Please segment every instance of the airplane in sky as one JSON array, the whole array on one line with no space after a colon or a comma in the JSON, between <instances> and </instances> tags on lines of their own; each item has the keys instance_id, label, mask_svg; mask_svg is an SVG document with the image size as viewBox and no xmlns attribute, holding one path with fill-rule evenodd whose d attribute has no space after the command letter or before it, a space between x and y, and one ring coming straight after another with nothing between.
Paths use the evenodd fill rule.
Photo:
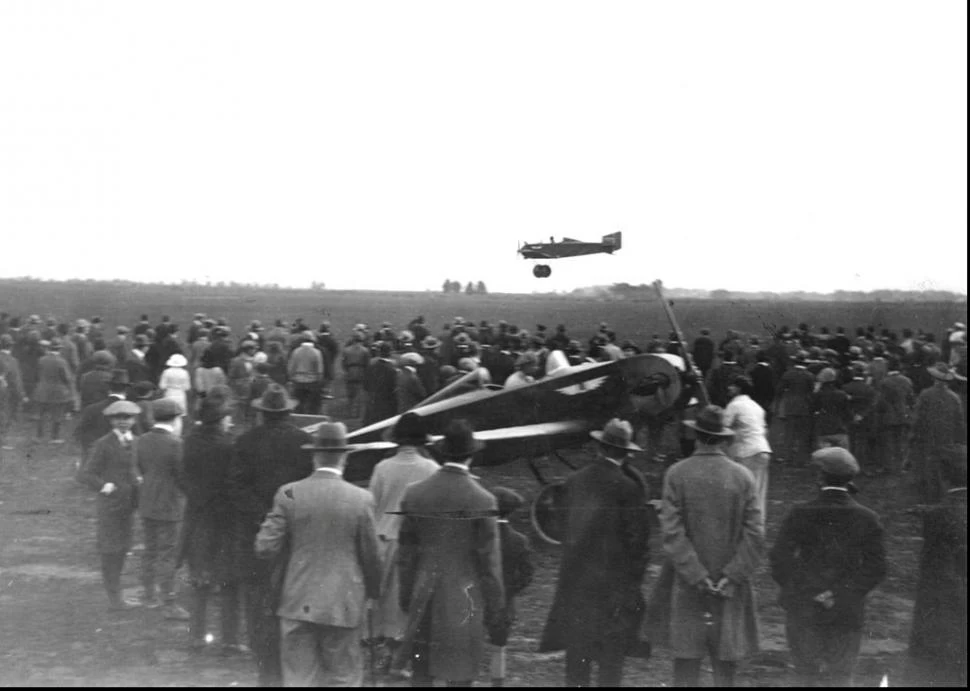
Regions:
<instances>
[{"instance_id":1,"label":"airplane in sky","mask_svg":"<svg viewBox=\"0 0 970 691\"><path fill-rule=\"evenodd\" d=\"M518 253L526 259L548 260L602 253L611 254L622 247L622 232L616 232L603 236L601 242L586 242L564 237L561 242L556 242L552 236L549 242L527 243L521 245L518 249ZM546 264L540 264L533 266L533 275L538 278L545 278L551 275L551 268Z\"/></svg>"}]
</instances>

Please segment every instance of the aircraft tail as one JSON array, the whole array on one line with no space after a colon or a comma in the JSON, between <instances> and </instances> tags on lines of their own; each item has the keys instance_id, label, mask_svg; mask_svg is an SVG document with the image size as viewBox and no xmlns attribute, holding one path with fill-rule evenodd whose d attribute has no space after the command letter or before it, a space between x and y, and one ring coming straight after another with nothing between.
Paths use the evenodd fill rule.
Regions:
<instances>
[{"instance_id":1,"label":"aircraft tail","mask_svg":"<svg viewBox=\"0 0 970 691\"><path fill-rule=\"evenodd\" d=\"M622 231L613 233L602 236L602 241L604 245L610 248L610 252L620 249L622 245Z\"/></svg>"}]
</instances>

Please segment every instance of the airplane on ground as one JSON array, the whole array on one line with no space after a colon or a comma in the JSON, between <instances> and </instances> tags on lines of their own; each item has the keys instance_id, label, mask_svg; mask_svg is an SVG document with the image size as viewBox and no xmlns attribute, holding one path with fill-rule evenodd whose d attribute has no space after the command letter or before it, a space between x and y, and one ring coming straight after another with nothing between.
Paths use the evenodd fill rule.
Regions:
<instances>
[{"instance_id":1,"label":"airplane on ground","mask_svg":"<svg viewBox=\"0 0 970 691\"><path fill-rule=\"evenodd\" d=\"M474 458L473 466L494 466L525 458L533 475L545 487L532 506L533 523L541 537L557 544L550 518L550 506L555 503L555 485L544 477L536 463L536 457L553 456L571 468L576 467L557 453L563 449L580 447L589 442L589 431L602 428L613 416L628 419L641 415L656 415L673 406L681 393L681 372L663 356L644 354L614 361L594 362L571 366L562 351L553 351L548 355L545 376L530 384L510 389L484 383L481 369L472 371L410 410L424 417L433 441L438 440L450 420L462 418L469 420L486 447ZM348 443L362 445L350 456L344 476L347 481L363 484L368 481L375 465L395 446L385 439L400 417L395 416L349 433ZM298 422L309 434L315 432L321 417L299 416Z\"/></svg>"},{"instance_id":2,"label":"airplane on ground","mask_svg":"<svg viewBox=\"0 0 970 691\"><path fill-rule=\"evenodd\" d=\"M545 260L579 256L601 253L611 254L622 247L622 231L602 236L601 242L586 242L564 237L561 242L557 242L551 237L549 243L526 243L521 245L517 251L523 258ZM536 264L533 268L533 275L538 278L545 278L551 275L551 268L546 264Z\"/></svg>"}]
</instances>

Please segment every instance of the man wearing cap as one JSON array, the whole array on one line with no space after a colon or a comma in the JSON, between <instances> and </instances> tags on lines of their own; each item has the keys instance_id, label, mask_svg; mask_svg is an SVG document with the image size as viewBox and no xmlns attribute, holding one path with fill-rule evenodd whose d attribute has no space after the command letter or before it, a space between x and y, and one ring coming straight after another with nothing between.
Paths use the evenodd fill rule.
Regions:
<instances>
[{"instance_id":1,"label":"man wearing cap","mask_svg":"<svg viewBox=\"0 0 970 691\"><path fill-rule=\"evenodd\" d=\"M111 431L112 427L111 421L103 414L105 409L115 402L125 400L129 384L127 371L122 369L115 369L110 372L111 377L108 383L108 392L104 398L96 402L86 405L82 409L73 433L82 448L82 461L86 460L95 442Z\"/></svg>"},{"instance_id":2,"label":"man wearing cap","mask_svg":"<svg viewBox=\"0 0 970 691\"><path fill-rule=\"evenodd\" d=\"M793 366L782 374L779 380L775 397L778 407L778 417L783 420L784 428L783 457L778 460L787 460L799 466L804 465L811 450L812 418L812 396L814 392L815 378L807 367L807 352L798 350L793 362Z\"/></svg>"},{"instance_id":3,"label":"man wearing cap","mask_svg":"<svg viewBox=\"0 0 970 691\"><path fill-rule=\"evenodd\" d=\"M166 619L189 620L189 614L176 603L176 582L178 533L185 502L183 493L186 488L182 468L181 416L186 412L179 402L170 398L162 398L152 402L153 426L148 432L139 437L136 443L136 456L138 468L143 480L140 490L138 507L142 520L144 543L145 548L142 557L142 601L145 607L155 608L161 605ZM156 597L156 581L161 591L161 602Z\"/></svg>"},{"instance_id":4,"label":"man wearing cap","mask_svg":"<svg viewBox=\"0 0 970 691\"><path fill-rule=\"evenodd\" d=\"M400 606L409 616L401 655L412 660L412 686L431 685L432 679L441 679L454 686L469 686L477 675L485 653L486 631L493 642L502 635L504 596L496 516L497 504L494 496L479 485L468 469L475 453L485 447L465 420L452 420L433 449L446 462L434 475L407 487L401 505L404 518L399 532Z\"/></svg>"},{"instance_id":5,"label":"man wearing cap","mask_svg":"<svg viewBox=\"0 0 970 691\"><path fill-rule=\"evenodd\" d=\"M291 424L288 417L296 405L278 383L269 384L262 397L251 404L262 416L262 422L238 437L235 443L235 452L229 474L229 491L239 521L238 525L240 569L245 591L250 644L256 657L259 671L259 681L262 686L279 685L281 676L279 657L279 625L276 615L279 570L276 563L254 559L253 548L255 537L266 514L273 507L273 497L280 486L306 478L313 472L313 463L301 446L312 442L310 435Z\"/></svg>"},{"instance_id":6,"label":"man wearing cap","mask_svg":"<svg viewBox=\"0 0 970 691\"><path fill-rule=\"evenodd\" d=\"M377 463L368 486L374 498L377 529L382 567L381 596L374 610L373 634L393 653L403 638L407 622L407 614L401 610L399 599L400 584L397 570L398 537L403 517L399 514L406 487L432 476L439 468L437 463L422 453L423 447L430 442L423 419L415 413L404 412L391 430L390 441L398 445L397 454Z\"/></svg>"},{"instance_id":7,"label":"man wearing cap","mask_svg":"<svg viewBox=\"0 0 970 691\"><path fill-rule=\"evenodd\" d=\"M428 394L418 374L418 369L423 363L423 358L420 354L413 352L406 352L400 356L398 362L399 366L396 377L395 392L398 415L410 410L427 398Z\"/></svg>"},{"instance_id":8,"label":"man wearing cap","mask_svg":"<svg viewBox=\"0 0 970 691\"><path fill-rule=\"evenodd\" d=\"M859 472L859 465L849 451L838 446L817 450L811 459L818 466L821 491L816 499L793 507L784 521L770 555L772 575L781 588L780 601L787 614L786 631L799 686L851 686L854 663L859 652L864 622L865 599L868 593L885 578L887 568L882 527L877 514L853 500L852 480Z\"/></svg>"},{"instance_id":9,"label":"man wearing cap","mask_svg":"<svg viewBox=\"0 0 970 691\"><path fill-rule=\"evenodd\" d=\"M813 426L817 442L816 447L837 446L849 449L849 426L853 420L850 396L837 386L838 375L835 369L827 367L821 370L816 378L820 388L813 394L812 407L814 418Z\"/></svg>"},{"instance_id":10,"label":"man wearing cap","mask_svg":"<svg viewBox=\"0 0 970 691\"><path fill-rule=\"evenodd\" d=\"M142 480L135 465L134 436L131 431L139 411L138 405L128 401L116 400L101 412L110 421L112 430L97 440L77 477L78 481L98 493L97 502L97 547L101 557L102 578L111 609L125 609L136 604L122 599L121 576L126 555L131 546L133 517L137 502L137 487Z\"/></svg>"},{"instance_id":11,"label":"man wearing cap","mask_svg":"<svg viewBox=\"0 0 970 691\"><path fill-rule=\"evenodd\" d=\"M875 384L876 398L874 406L879 455L883 464L883 471L891 475L897 475L902 471L903 461L906 456L906 450L912 407L915 401L915 395L912 381L901 372L899 362L895 357L888 361L886 375Z\"/></svg>"},{"instance_id":12,"label":"man wearing cap","mask_svg":"<svg viewBox=\"0 0 970 691\"><path fill-rule=\"evenodd\" d=\"M277 558L283 551L284 541L289 540L290 553L277 614L280 618L280 647L283 682L287 686L361 686L363 678L363 657L360 643L366 618L366 598L379 598L381 577L373 510L373 499L368 491L343 481L342 475L351 446L347 444L345 426L341 423L323 422L312 442L304 447L313 453L314 471L310 477L282 485L275 495L272 509L263 522L255 541L255 554L262 558Z\"/></svg>"},{"instance_id":13,"label":"man wearing cap","mask_svg":"<svg viewBox=\"0 0 970 691\"><path fill-rule=\"evenodd\" d=\"M323 358L310 339L303 338L297 347L291 352L288 362L288 377L293 387L293 394L298 403L297 413L314 415L318 414L320 409L324 367Z\"/></svg>"},{"instance_id":14,"label":"man wearing cap","mask_svg":"<svg viewBox=\"0 0 970 691\"><path fill-rule=\"evenodd\" d=\"M671 466L664 479L660 520L666 559L644 618L647 636L653 643L669 645L674 659L674 686L697 686L702 659L711 656L715 686L733 686L736 663L759 648L753 577L763 555L764 521L758 505L756 482L748 469L730 459L724 451L735 433L724 425L722 409L710 405L699 410L696 419L682 422L696 432L695 454Z\"/></svg>"},{"instance_id":15,"label":"man wearing cap","mask_svg":"<svg viewBox=\"0 0 970 691\"><path fill-rule=\"evenodd\" d=\"M351 338L351 342L343 348L341 355L341 363L344 373L344 380L347 399L347 408L350 416L356 418L361 416L361 393L366 370L370 360L369 350L364 344L364 335L356 331Z\"/></svg>"},{"instance_id":16,"label":"man wearing cap","mask_svg":"<svg viewBox=\"0 0 970 691\"><path fill-rule=\"evenodd\" d=\"M919 395L915 406L909 453L911 466L914 472L920 503L927 504L936 504L944 497L945 484L942 475L944 459L955 445L966 444L966 414L959 396L949 388L950 383L956 380L957 376L945 362L939 362L926 369L934 382L933 386L922 391Z\"/></svg>"},{"instance_id":17,"label":"man wearing cap","mask_svg":"<svg viewBox=\"0 0 970 691\"><path fill-rule=\"evenodd\" d=\"M613 419L602 430L589 433L597 443L597 459L570 475L563 484L565 535L556 593L541 639L540 651L566 650L565 686L589 686L591 681L592 663L597 663L599 686L620 686L624 657L633 650L644 609L641 585L648 562L649 520L646 483L642 476L626 462L632 453L642 450L632 442L633 430L629 422Z\"/></svg>"}]
</instances>

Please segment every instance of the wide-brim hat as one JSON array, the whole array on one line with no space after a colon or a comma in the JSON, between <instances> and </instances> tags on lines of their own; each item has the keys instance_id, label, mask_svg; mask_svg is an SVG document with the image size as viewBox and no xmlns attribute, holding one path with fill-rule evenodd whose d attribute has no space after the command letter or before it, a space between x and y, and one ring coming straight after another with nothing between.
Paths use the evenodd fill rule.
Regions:
<instances>
[{"instance_id":1,"label":"wide-brim hat","mask_svg":"<svg viewBox=\"0 0 970 691\"><path fill-rule=\"evenodd\" d=\"M119 400L113 402L103 410L103 415L107 417L123 416L132 417L138 416L141 412L141 408L136 403L125 400Z\"/></svg>"},{"instance_id":2,"label":"wide-brim hat","mask_svg":"<svg viewBox=\"0 0 970 691\"><path fill-rule=\"evenodd\" d=\"M265 412L287 412L292 410L297 406L297 402L290 398L285 388L279 384L274 382L268 386L266 390L260 399L253 400L251 404L252 407Z\"/></svg>"},{"instance_id":3,"label":"wide-brim hat","mask_svg":"<svg viewBox=\"0 0 970 691\"><path fill-rule=\"evenodd\" d=\"M733 437L735 433L730 429L725 427L723 421L723 409L718 406L709 405L701 409L698 413L695 420L687 420L683 421L684 425L698 432L712 436L726 437Z\"/></svg>"},{"instance_id":4,"label":"wide-brim hat","mask_svg":"<svg viewBox=\"0 0 970 691\"><path fill-rule=\"evenodd\" d=\"M466 420L453 420L447 427L442 438L434 444L433 448L437 454L447 458L466 458L483 449L486 445L483 441L474 437L474 430Z\"/></svg>"},{"instance_id":5,"label":"wide-brim hat","mask_svg":"<svg viewBox=\"0 0 970 691\"><path fill-rule=\"evenodd\" d=\"M603 430L595 430L590 432L590 436L597 441L606 445L632 452L637 452L642 451L642 448L632 442L633 432L632 425L627 421L615 418L607 422Z\"/></svg>"},{"instance_id":6,"label":"wide-brim hat","mask_svg":"<svg viewBox=\"0 0 970 691\"><path fill-rule=\"evenodd\" d=\"M928 373L935 379L943 381L952 381L956 380L958 375L955 373L949 365L942 361L934 364L926 368Z\"/></svg>"},{"instance_id":7,"label":"wide-brim hat","mask_svg":"<svg viewBox=\"0 0 970 691\"><path fill-rule=\"evenodd\" d=\"M329 451L336 452L349 451L358 445L347 443L347 429L345 424L341 422L332 422L328 420L319 424L313 438L312 443L302 445L301 448L305 450L318 451Z\"/></svg>"},{"instance_id":8,"label":"wide-brim hat","mask_svg":"<svg viewBox=\"0 0 970 691\"><path fill-rule=\"evenodd\" d=\"M384 436L385 440L396 444L417 446L428 444L430 440L424 420L421 416L413 412L407 412L400 417L393 427L389 428Z\"/></svg>"},{"instance_id":9,"label":"wide-brim hat","mask_svg":"<svg viewBox=\"0 0 970 691\"><path fill-rule=\"evenodd\" d=\"M188 362L184 355L177 353L170 356L166 362L166 367L183 367L187 366Z\"/></svg>"}]
</instances>

